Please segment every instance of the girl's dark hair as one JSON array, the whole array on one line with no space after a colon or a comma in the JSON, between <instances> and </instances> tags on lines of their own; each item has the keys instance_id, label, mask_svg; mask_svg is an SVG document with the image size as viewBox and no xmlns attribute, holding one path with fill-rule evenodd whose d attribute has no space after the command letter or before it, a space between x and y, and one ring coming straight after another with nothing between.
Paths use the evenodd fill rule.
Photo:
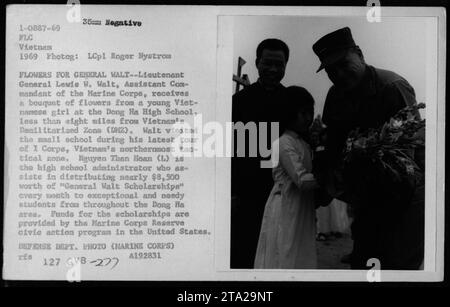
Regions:
<instances>
[{"instance_id":1,"label":"girl's dark hair","mask_svg":"<svg viewBox=\"0 0 450 307\"><path fill-rule=\"evenodd\" d=\"M298 86L291 86L285 89L282 103L280 105L281 110L280 111L280 126L284 129L288 128L297 118L298 112L309 112L314 114L314 100L312 96L305 88Z\"/></svg>"}]
</instances>

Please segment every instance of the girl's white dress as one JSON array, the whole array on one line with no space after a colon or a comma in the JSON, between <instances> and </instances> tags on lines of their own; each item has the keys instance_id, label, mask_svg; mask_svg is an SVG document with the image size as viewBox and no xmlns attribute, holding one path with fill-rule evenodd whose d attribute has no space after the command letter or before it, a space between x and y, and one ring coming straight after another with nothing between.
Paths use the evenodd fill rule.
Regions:
<instances>
[{"instance_id":1,"label":"girl's white dress","mask_svg":"<svg viewBox=\"0 0 450 307\"><path fill-rule=\"evenodd\" d=\"M288 130L279 138L279 163L273 169L274 186L266 203L257 249L254 266L258 269L317 269L316 243L315 239L316 233L315 209L313 193L315 182L312 172L312 155L309 145L295 132Z\"/></svg>"},{"instance_id":2,"label":"girl's white dress","mask_svg":"<svg viewBox=\"0 0 450 307\"><path fill-rule=\"evenodd\" d=\"M317 222L317 233L321 233L325 234L333 232L337 232L349 234L351 233L350 227L351 221L347 213L347 204L344 202L334 198L328 206L321 207L316 210Z\"/></svg>"}]
</instances>

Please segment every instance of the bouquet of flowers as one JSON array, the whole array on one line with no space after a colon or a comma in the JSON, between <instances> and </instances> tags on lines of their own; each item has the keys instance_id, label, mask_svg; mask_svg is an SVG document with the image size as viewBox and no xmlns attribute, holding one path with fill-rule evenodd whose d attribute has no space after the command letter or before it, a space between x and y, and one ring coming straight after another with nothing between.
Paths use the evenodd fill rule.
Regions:
<instances>
[{"instance_id":1,"label":"bouquet of flowers","mask_svg":"<svg viewBox=\"0 0 450 307\"><path fill-rule=\"evenodd\" d=\"M420 153L424 153L424 143L425 120L420 119L418 109L424 108L426 104L420 104L403 108L387 122L379 128L362 131L357 129L349 134L344 152L344 179L347 188L352 194L370 197L374 195L383 195L391 199L401 198L416 185L423 181L424 175L424 156Z\"/></svg>"}]
</instances>

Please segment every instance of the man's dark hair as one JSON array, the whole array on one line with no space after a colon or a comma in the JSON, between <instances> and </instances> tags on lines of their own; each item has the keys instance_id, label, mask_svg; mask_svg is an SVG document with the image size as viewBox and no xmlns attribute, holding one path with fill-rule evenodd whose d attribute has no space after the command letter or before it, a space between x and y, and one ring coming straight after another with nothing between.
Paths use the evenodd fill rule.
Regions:
<instances>
[{"instance_id":1,"label":"man's dark hair","mask_svg":"<svg viewBox=\"0 0 450 307\"><path fill-rule=\"evenodd\" d=\"M296 119L299 112L309 112L314 115L314 99L310 93L304 88L299 86L291 86L286 88L283 95L283 100L280 104L281 111L280 126L284 129L289 127Z\"/></svg>"},{"instance_id":2,"label":"man's dark hair","mask_svg":"<svg viewBox=\"0 0 450 307\"><path fill-rule=\"evenodd\" d=\"M266 39L261 42L258 46L256 52L256 63L258 63L264 50L266 49L274 51L282 50L285 55L286 61L287 62L289 58L289 49L287 45L282 41L278 39L270 38L271 39Z\"/></svg>"}]
</instances>

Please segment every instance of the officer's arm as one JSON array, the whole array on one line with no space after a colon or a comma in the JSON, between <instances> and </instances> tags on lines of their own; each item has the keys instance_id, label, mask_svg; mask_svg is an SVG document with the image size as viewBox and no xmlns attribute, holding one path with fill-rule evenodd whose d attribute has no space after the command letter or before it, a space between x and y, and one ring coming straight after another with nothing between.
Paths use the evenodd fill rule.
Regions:
<instances>
[{"instance_id":1,"label":"officer's arm","mask_svg":"<svg viewBox=\"0 0 450 307\"><path fill-rule=\"evenodd\" d=\"M384 121L387 121L393 116L401 109L407 106L412 106L417 104L414 90L410 84L404 79L399 80L395 81L390 84L386 86L382 93L383 97L384 112L385 116ZM416 116L420 119L420 115L417 111Z\"/></svg>"}]
</instances>

